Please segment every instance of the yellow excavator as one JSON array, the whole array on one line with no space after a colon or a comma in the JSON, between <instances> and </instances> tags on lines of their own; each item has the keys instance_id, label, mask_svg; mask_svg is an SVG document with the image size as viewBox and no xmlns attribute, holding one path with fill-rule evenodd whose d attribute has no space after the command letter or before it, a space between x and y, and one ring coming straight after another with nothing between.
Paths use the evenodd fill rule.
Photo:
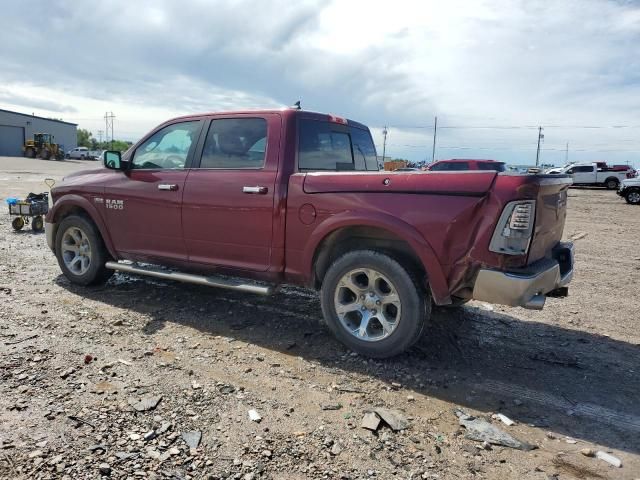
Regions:
<instances>
[{"instance_id":1,"label":"yellow excavator","mask_svg":"<svg viewBox=\"0 0 640 480\"><path fill-rule=\"evenodd\" d=\"M62 160L64 157L64 153L61 147L56 143L54 143L54 136L47 133L35 133L32 139L26 141L23 150L25 156L29 158L41 158L47 160L54 157L57 160Z\"/></svg>"}]
</instances>

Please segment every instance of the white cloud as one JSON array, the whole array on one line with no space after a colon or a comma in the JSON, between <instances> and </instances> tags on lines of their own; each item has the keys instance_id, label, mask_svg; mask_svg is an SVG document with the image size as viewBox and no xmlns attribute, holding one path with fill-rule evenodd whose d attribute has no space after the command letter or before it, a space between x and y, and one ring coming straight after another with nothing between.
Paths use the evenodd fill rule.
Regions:
<instances>
[{"instance_id":1,"label":"white cloud","mask_svg":"<svg viewBox=\"0 0 640 480\"><path fill-rule=\"evenodd\" d=\"M639 129L559 129L549 125L640 125L640 7L632 2L599 0L539 1L507 0L481 1L476 0L367 2L363 1L235 1L71 2L58 0L35 5L7 4L0 19L0 40L11 47L0 50L0 106L32 111L37 105L45 115L58 115L68 107L78 110L68 118L92 129L100 127L104 110L115 111L121 133L131 138L171 116L195 111L287 105L300 98L305 108L342 114L375 126L429 126L437 114L442 126L547 125L543 158L563 162L566 141L576 159L607 158L622 162L640 148ZM444 129L439 132L438 156L492 157L515 161L533 161L538 131L534 129ZM419 160L431 153L431 129L390 129L388 153ZM33 30L28 13L36 9L50 21ZM39 69L34 73L32 58L38 58ZM377 144L381 143L380 129L375 129Z\"/></svg>"}]
</instances>

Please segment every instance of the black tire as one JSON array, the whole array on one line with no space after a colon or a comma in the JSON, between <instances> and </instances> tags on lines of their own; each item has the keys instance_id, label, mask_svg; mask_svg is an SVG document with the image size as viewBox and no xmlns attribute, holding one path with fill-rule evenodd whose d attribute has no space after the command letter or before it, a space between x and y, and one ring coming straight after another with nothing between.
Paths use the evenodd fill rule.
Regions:
<instances>
[{"instance_id":1,"label":"black tire","mask_svg":"<svg viewBox=\"0 0 640 480\"><path fill-rule=\"evenodd\" d=\"M608 190L617 190L619 186L619 180L615 178L609 178L605 181L605 185Z\"/></svg>"},{"instance_id":2,"label":"black tire","mask_svg":"<svg viewBox=\"0 0 640 480\"><path fill-rule=\"evenodd\" d=\"M51 156L51 151L47 149L43 149L40 154L40 157L45 160L49 160Z\"/></svg>"},{"instance_id":3,"label":"black tire","mask_svg":"<svg viewBox=\"0 0 640 480\"><path fill-rule=\"evenodd\" d=\"M18 216L12 220L12 228L16 231L20 231L25 225L24 219L22 217Z\"/></svg>"},{"instance_id":4,"label":"black tire","mask_svg":"<svg viewBox=\"0 0 640 480\"><path fill-rule=\"evenodd\" d=\"M34 216L31 222L31 227L34 232L40 232L42 231L44 227L44 223L43 218L42 216Z\"/></svg>"},{"instance_id":5,"label":"black tire","mask_svg":"<svg viewBox=\"0 0 640 480\"><path fill-rule=\"evenodd\" d=\"M418 276L405 268L395 259L381 252L370 250L360 250L347 253L339 258L330 266L323 279L321 291L321 303L325 322L336 338L352 350L365 356L375 358L387 358L400 354L420 339L425 323L431 314L431 300L429 294L420 284ZM388 336L374 341L362 340L351 333L339 318L336 311L335 300L339 286L341 279L351 271L361 269L375 270L388 279L397 293L401 307L401 313L397 324Z\"/></svg>"},{"instance_id":6,"label":"black tire","mask_svg":"<svg viewBox=\"0 0 640 480\"><path fill-rule=\"evenodd\" d=\"M34 149L32 148L28 148L25 152L25 156L28 158L34 158L36 157L36 153Z\"/></svg>"},{"instance_id":7,"label":"black tire","mask_svg":"<svg viewBox=\"0 0 640 480\"><path fill-rule=\"evenodd\" d=\"M111 259L98 230L90 219L80 216L72 215L63 219L58 226L55 241L55 250L58 263L63 273L71 283L85 286L103 284L113 275L114 271L105 267L105 263ZM79 229L87 239L91 254L91 259L87 271L81 274L75 273L65 264L65 260L63 256L62 243L65 232L73 227Z\"/></svg>"},{"instance_id":8,"label":"black tire","mask_svg":"<svg viewBox=\"0 0 640 480\"><path fill-rule=\"evenodd\" d=\"M629 189L625 194L625 200L630 204L635 205L639 205L640 203L640 189L636 188L632 188L634 189Z\"/></svg>"}]
</instances>

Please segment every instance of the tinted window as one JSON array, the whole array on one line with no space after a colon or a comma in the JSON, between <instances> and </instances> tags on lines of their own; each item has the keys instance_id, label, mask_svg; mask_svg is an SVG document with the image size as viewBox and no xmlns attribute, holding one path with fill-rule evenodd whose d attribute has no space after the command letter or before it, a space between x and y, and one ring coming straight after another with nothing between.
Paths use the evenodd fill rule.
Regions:
<instances>
[{"instance_id":1,"label":"tinted window","mask_svg":"<svg viewBox=\"0 0 640 480\"><path fill-rule=\"evenodd\" d=\"M264 167L265 154L267 141L267 123L265 119L259 118L239 118L235 119L218 119L211 122L204 144L200 168L217 168L226 169L259 168Z\"/></svg>"},{"instance_id":2,"label":"tinted window","mask_svg":"<svg viewBox=\"0 0 640 480\"><path fill-rule=\"evenodd\" d=\"M300 120L300 128L298 150L298 162L300 170L327 170L331 171L355 169L352 153L350 136L346 131L334 130L328 122L308 120Z\"/></svg>"},{"instance_id":3,"label":"tinted window","mask_svg":"<svg viewBox=\"0 0 640 480\"><path fill-rule=\"evenodd\" d=\"M353 147L353 152L356 170L372 170L376 171L379 169L375 147L369 131L362 129L353 127L350 130Z\"/></svg>"},{"instance_id":4,"label":"tinted window","mask_svg":"<svg viewBox=\"0 0 640 480\"><path fill-rule=\"evenodd\" d=\"M443 162L435 165L430 169L433 171L462 171L469 170L469 164L466 162Z\"/></svg>"},{"instance_id":5,"label":"tinted window","mask_svg":"<svg viewBox=\"0 0 640 480\"><path fill-rule=\"evenodd\" d=\"M132 163L132 168L137 169L180 169L185 167L186 160L193 145L200 128L200 121L194 121L175 124L165 127L154 134L136 149Z\"/></svg>"},{"instance_id":6,"label":"tinted window","mask_svg":"<svg viewBox=\"0 0 640 480\"><path fill-rule=\"evenodd\" d=\"M480 162L477 164L479 170L490 170L499 172L503 172L506 170L505 165L504 163L500 162Z\"/></svg>"},{"instance_id":7,"label":"tinted window","mask_svg":"<svg viewBox=\"0 0 640 480\"><path fill-rule=\"evenodd\" d=\"M582 173L589 172L589 173L593 172L593 166L577 166L573 167L573 173Z\"/></svg>"}]
</instances>

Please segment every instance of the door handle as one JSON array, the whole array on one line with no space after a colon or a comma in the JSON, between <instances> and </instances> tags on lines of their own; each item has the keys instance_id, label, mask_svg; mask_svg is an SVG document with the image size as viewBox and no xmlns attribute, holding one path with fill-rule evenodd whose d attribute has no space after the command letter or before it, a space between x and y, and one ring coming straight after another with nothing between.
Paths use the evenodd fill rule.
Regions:
<instances>
[{"instance_id":1,"label":"door handle","mask_svg":"<svg viewBox=\"0 0 640 480\"><path fill-rule=\"evenodd\" d=\"M158 187L159 190L170 191L177 191L178 189L178 185L176 184L159 184Z\"/></svg>"},{"instance_id":2,"label":"door handle","mask_svg":"<svg viewBox=\"0 0 640 480\"><path fill-rule=\"evenodd\" d=\"M242 191L244 192L242 193L253 194L267 194L268 192L268 188L263 186L244 186Z\"/></svg>"}]
</instances>

